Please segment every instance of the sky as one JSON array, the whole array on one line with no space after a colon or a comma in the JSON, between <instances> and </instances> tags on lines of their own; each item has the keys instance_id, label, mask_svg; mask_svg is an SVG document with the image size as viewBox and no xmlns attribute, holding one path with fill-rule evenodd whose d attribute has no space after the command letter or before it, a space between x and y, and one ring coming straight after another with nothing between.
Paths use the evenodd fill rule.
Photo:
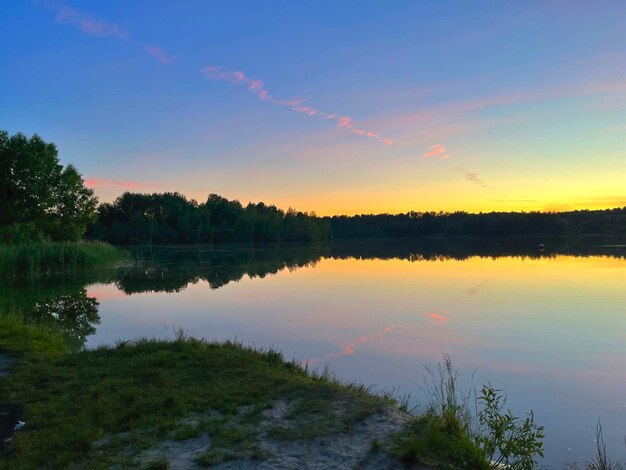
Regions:
<instances>
[{"instance_id":1,"label":"sky","mask_svg":"<svg viewBox=\"0 0 626 470\"><path fill-rule=\"evenodd\" d=\"M145 192L178 191L202 203L211 192L246 203L260 201L324 215L416 211L542 211L626 207L626 3L622 1L391 1L176 1L0 0L0 129L37 135L57 145L62 163L74 163L102 201L110 201L126 191Z\"/></svg>"}]
</instances>

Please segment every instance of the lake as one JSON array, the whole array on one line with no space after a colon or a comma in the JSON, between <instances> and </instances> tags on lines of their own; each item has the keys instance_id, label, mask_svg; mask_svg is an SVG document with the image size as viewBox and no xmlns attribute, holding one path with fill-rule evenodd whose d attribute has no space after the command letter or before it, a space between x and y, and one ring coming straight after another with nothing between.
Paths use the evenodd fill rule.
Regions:
<instances>
[{"instance_id":1,"label":"lake","mask_svg":"<svg viewBox=\"0 0 626 470\"><path fill-rule=\"evenodd\" d=\"M277 347L287 356L317 368L328 366L339 378L411 395L414 403L424 403L424 366L435 367L447 352L461 375L461 386L467 390L489 382L509 395L507 405L519 416L533 409L538 423L546 427L546 466L559 469L566 461L585 461L593 456L597 419L601 420L610 457L623 458L626 429L626 248L616 240L541 240L547 247L540 252L537 240L502 240L391 240L339 241L329 247L283 246L189 246L132 248L133 262L128 266L80 274L7 283L0 287L0 308L20 310L59 322L68 333L70 345L76 350L143 336L172 337L180 327L193 336L211 339L234 339L260 347Z\"/></svg>"}]
</instances>

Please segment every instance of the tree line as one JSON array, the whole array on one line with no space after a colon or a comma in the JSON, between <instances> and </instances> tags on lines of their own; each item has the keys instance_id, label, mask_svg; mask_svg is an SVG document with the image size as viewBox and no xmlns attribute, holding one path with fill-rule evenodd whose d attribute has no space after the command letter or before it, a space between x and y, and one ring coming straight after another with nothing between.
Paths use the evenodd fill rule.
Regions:
<instances>
[{"instance_id":1,"label":"tree line","mask_svg":"<svg viewBox=\"0 0 626 470\"><path fill-rule=\"evenodd\" d=\"M354 216L336 216L328 218L333 238L367 238L457 236L495 237L510 236L568 236L586 234L626 235L626 207L617 209L599 210L582 210L563 212L496 212L475 214L464 212L410 212L403 214L358 215Z\"/></svg>"},{"instance_id":2,"label":"tree line","mask_svg":"<svg viewBox=\"0 0 626 470\"><path fill-rule=\"evenodd\" d=\"M249 203L244 207L238 200L230 200L215 194L209 195L205 203L199 203L178 193L135 194L126 192L111 203L104 203L99 206L97 221L89 227L87 237L116 244L136 244L140 243L173 244L240 242L267 242L280 241L321 242L330 240L330 225L328 221L310 214L289 209L284 211L272 205Z\"/></svg>"},{"instance_id":3,"label":"tree line","mask_svg":"<svg viewBox=\"0 0 626 470\"><path fill-rule=\"evenodd\" d=\"M154 244L288 241L325 242L335 239L360 238L483 237L530 236L575 236L587 234L626 235L626 208L603 210L588 210L546 213L542 212L496 212L475 214L464 212L410 212L403 214L390 214L320 217L290 209L285 212L271 205L250 203L244 207L237 199L232 201L212 193L205 203L199 204L178 193L150 194L125 193L112 203L101 204L98 209L97 221L89 226L87 237L117 244L155 243Z\"/></svg>"},{"instance_id":4,"label":"tree line","mask_svg":"<svg viewBox=\"0 0 626 470\"><path fill-rule=\"evenodd\" d=\"M626 208L545 213L539 212L497 212L474 214L463 212L410 212L403 214L388 214L322 217L290 209L284 211L272 205L249 203L244 207L240 202L212 194L201 204L178 193L135 194L127 192L111 203L99 204L93 191L85 186L83 178L73 165L64 166L60 163L56 146L35 135L29 138L20 133L11 136L5 131L0 131L0 243L21 243L40 240L73 241L85 237L117 244L172 244L291 241L308 242L326 242L333 238L357 238L463 236L487 237L548 235L563 236L586 234L612 234L626 235Z\"/></svg>"},{"instance_id":5,"label":"tree line","mask_svg":"<svg viewBox=\"0 0 626 470\"><path fill-rule=\"evenodd\" d=\"M56 146L34 135L30 138L21 133L11 135L6 131L0 131L0 243L24 243L38 241L75 241L85 237L117 244L160 243L199 243L284 241L321 242L330 240L330 226L328 221L307 213L291 209L284 211L272 205L250 203L244 207L238 202L211 193L206 202L200 204L178 193L148 194L125 193L112 203L100 204L92 189L86 187L83 178L73 165L64 166L60 163Z\"/></svg>"}]
</instances>

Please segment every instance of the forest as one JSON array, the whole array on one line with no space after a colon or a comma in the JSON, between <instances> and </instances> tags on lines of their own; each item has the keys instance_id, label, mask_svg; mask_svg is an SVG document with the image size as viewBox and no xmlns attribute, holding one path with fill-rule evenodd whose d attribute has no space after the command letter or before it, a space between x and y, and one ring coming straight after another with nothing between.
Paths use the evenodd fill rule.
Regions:
<instances>
[{"instance_id":1,"label":"forest","mask_svg":"<svg viewBox=\"0 0 626 470\"><path fill-rule=\"evenodd\" d=\"M587 234L626 235L626 207L614 209L600 210L586 210L562 212L495 212L474 214L465 212L411 212L393 215L389 214L372 215L338 216L327 218L330 222L333 238L370 238L403 237L464 236L487 237L518 236L575 236Z\"/></svg>"},{"instance_id":2,"label":"forest","mask_svg":"<svg viewBox=\"0 0 626 470\"><path fill-rule=\"evenodd\" d=\"M112 202L99 204L93 190L87 187L82 176L73 165L63 166L60 162L57 148L54 143L46 142L36 134L30 137L20 133L11 135L6 131L0 131L0 244L19 244L41 242L73 242L84 238L109 242L115 244L154 244L295 241L304 242L322 242L330 240L330 224L328 220L291 209L284 211L272 205L249 203L245 207L238 201L211 194L203 204L189 199L179 193L143 194L125 193Z\"/></svg>"},{"instance_id":3,"label":"forest","mask_svg":"<svg viewBox=\"0 0 626 470\"><path fill-rule=\"evenodd\" d=\"M244 208L238 200L232 201L212 193L205 203L199 204L178 193L150 194L125 193L112 203L104 203L99 206L97 221L88 228L87 237L116 244L148 244L294 241L327 242L333 239L366 238L479 237L535 236L576 236L589 234L626 235L626 209L590 210L563 212L496 212L475 214L463 212L413 212L393 215L389 214L321 217L291 209L285 211L263 203L249 203Z\"/></svg>"},{"instance_id":4,"label":"forest","mask_svg":"<svg viewBox=\"0 0 626 470\"><path fill-rule=\"evenodd\" d=\"M112 203L104 203L99 206L97 221L88 228L87 237L116 244L137 244L142 243L167 244L211 243L234 242L268 242L279 241L322 242L330 240L330 224L328 220L291 209L284 211L272 205L249 203L244 207L238 200L230 200L215 194L209 195L206 202L200 204L178 193L142 194L125 193Z\"/></svg>"}]
</instances>

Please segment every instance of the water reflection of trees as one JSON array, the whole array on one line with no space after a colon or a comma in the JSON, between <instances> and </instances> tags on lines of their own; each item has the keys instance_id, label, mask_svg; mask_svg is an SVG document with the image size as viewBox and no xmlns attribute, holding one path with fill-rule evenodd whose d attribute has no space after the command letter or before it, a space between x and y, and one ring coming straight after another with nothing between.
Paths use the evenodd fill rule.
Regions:
<instances>
[{"instance_id":1,"label":"water reflection of trees","mask_svg":"<svg viewBox=\"0 0 626 470\"><path fill-rule=\"evenodd\" d=\"M98 313L98 301L94 298L87 296L86 289L81 289L80 292L59 295L51 299L36 304L31 316L36 321L45 324L54 323L66 335L68 347L72 350L78 350L83 347L88 336L96 333L95 325L100 324L100 317Z\"/></svg>"},{"instance_id":2,"label":"water reflection of trees","mask_svg":"<svg viewBox=\"0 0 626 470\"><path fill-rule=\"evenodd\" d=\"M245 276L262 278L268 275L275 274L285 269L292 270L307 266L313 265L322 258L330 255L330 249L326 247L255 249L213 250L203 248L191 249L186 248L149 248L134 251L136 263L134 267L125 269L116 280L117 288L128 294L151 291L158 292L177 292L192 284L202 280L207 282L211 288L217 289L231 282L237 282Z\"/></svg>"},{"instance_id":3,"label":"water reflection of trees","mask_svg":"<svg viewBox=\"0 0 626 470\"><path fill-rule=\"evenodd\" d=\"M213 290L239 280L245 275L262 278L286 269L291 270L313 265L323 257L331 256L329 248L310 247L281 247L260 249L231 247L220 249L203 247L165 248L154 247L133 249L134 264L110 270L100 270L62 275L52 275L20 279L7 279L0 283L0 312L19 312L29 321L55 325L64 333L68 347L72 350L82 350L88 336L96 333L96 325L100 324L99 304L96 299L87 295L87 286L97 284L114 284L127 295L143 292L179 292L191 284L205 279Z\"/></svg>"},{"instance_id":4,"label":"water reflection of trees","mask_svg":"<svg viewBox=\"0 0 626 470\"><path fill-rule=\"evenodd\" d=\"M597 240L593 243L582 239L440 239L404 241L399 239L337 241L332 247L231 247L209 247L201 246L133 248L133 263L129 266L56 276L42 276L37 278L4 280L0 284L0 312L20 312L29 319L56 324L66 335L68 346L74 350L82 349L88 336L94 334L100 319L97 300L87 296L86 286L97 284L114 284L127 295L144 292L179 292L191 284L205 280L212 289L218 289L245 276L262 278L285 270L293 270L314 265L323 258L346 259L400 259L414 262L444 260L464 260L475 256L495 258L502 257L542 258L560 255L589 256L610 256L622 259L626 258L626 248L610 240ZM538 248L539 242L547 245L542 252Z\"/></svg>"},{"instance_id":5,"label":"water reflection of trees","mask_svg":"<svg viewBox=\"0 0 626 470\"><path fill-rule=\"evenodd\" d=\"M100 269L81 273L68 273L64 275L48 275L31 278L5 279L0 284L0 312L18 313L24 316L27 321L47 324L55 326L64 333L67 346L72 350L80 350L84 345L87 337L95 333L95 325L99 324L98 303L96 299L87 296L86 286L96 283L109 283L114 282L118 271L114 269Z\"/></svg>"},{"instance_id":6,"label":"water reflection of trees","mask_svg":"<svg viewBox=\"0 0 626 470\"><path fill-rule=\"evenodd\" d=\"M422 239L372 239L336 241L331 248L331 257L335 259L399 259L413 262L424 261L464 260L474 257L495 258L506 257L518 257L524 259L554 258L561 255L576 256L605 256L626 259L626 241L622 239L608 238L519 238L511 237L509 238L444 238ZM538 245L544 245L543 249Z\"/></svg>"}]
</instances>

